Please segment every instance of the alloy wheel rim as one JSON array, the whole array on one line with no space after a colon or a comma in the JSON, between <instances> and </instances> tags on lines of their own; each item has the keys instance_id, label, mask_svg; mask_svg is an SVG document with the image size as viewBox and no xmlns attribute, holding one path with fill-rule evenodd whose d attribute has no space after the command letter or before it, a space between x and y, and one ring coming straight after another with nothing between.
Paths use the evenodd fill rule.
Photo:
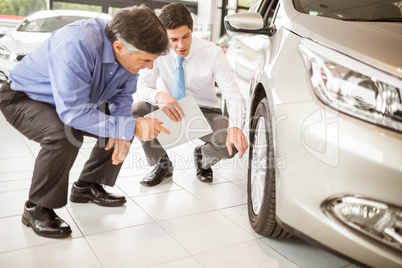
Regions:
<instances>
[{"instance_id":1,"label":"alloy wheel rim","mask_svg":"<svg viewBox=\"0 0 402 268\"><path fill-rule=\"evenodd\" d=\"M267 170L266 171L268 162L266 155L267 147L266 140L266 129L265 120L263 116L259 117L255 131L254 142L251 165L252 163L251 172L251 199L253 210L255 214L259 214L262 204L264 195L265 187L265 181Z\"/></svg>"}]
</instances>

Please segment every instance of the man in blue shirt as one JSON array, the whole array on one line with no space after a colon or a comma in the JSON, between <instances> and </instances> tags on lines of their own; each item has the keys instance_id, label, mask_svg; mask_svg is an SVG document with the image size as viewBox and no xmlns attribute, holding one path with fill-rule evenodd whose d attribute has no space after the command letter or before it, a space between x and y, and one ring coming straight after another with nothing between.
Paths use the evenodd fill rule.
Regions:
<instances>
[{"instance_id":1,"label":"man in blue shirt","mask_svg":"<svg viewBox=\"0 0 402 268\"><path fill-rule=\"evenodd\" d=\"M28 138L40 143L41 149L36 159L28 201L25 204L22 221L26 226L30 226L39 235L49 237L64 237L70 235L71 229L68 224L56 215L53 209L64 206L67 202L69 172L83 142L83 134L99 138L77 182L73 184L69 201L80 203L91 202L101 206L119 206L126 202L125 197L107 193L101 185L113 186L120 170L122 162L128 153L131 142L134 137L144 140L151 140L161 132L169 133L158 120L147 118L133 118L131 114L132 95L136 90L137 74L140 69L153 67L153 61L168 48L166 31L153 11L144 6L135 6L122 9L108 22L92 19L73 23L56 31L34 51L13 68L10 73L10 80L0 88L0 108L8 122Z\"/></svg>"}]
</instances>

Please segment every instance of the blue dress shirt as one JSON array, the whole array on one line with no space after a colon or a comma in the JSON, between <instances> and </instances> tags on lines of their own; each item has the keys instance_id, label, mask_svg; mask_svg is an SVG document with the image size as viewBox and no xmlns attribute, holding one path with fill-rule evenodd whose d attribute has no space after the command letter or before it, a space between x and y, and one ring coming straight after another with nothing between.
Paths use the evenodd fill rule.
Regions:
<instances>
[{"instance_id":1,"label":"blue dress shirt","mask_svg":"<svg viewBox=\"0 0 402 268\"><path fill-rule=\"evenodd\" d=\"M36 49L27 56L11 70L10 75L13 90L25 92L31 99L47 103L54 106L62 122L76 129L88 132L97 136L129 140L133 138L135 127L135 120L132 116L131 111L133 100L132 96L136 90L138 75L129 72L116 62L113 51L112 44L107 38L104 33L107 22L94 19L75 22L56 31ZM109 101L110 115L106 115L97 109L104 101Z\"/></svg>"}]
</instances>

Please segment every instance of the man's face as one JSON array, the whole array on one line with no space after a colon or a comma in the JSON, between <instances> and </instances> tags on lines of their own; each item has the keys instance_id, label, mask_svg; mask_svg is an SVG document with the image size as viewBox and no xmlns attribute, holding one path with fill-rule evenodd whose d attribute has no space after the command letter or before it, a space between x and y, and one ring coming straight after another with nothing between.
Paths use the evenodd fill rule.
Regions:
<instances>
[{"instance_id":1,"label":"man's face","mask_svg":"<svg viewBox=\"0 0 402 268\"><path fill-rule=\"evenodd\" d=\"M131 73L136 74L142 69L146 68L151 69L153 68L153 64L155 60L159 55L151 54L144 52L139 52L131 54L128 54L125 52L124 45L118 41L115 41L113 44L114 54L117 62L121 65L128 71Z\"/></svg>"},{"instance_id":2,"label":"man's face","mask_svg":"<svg viewBox=\"0 0 402 268\"><path fill-rule=\"evenodd\" d=\"M167 32L169 40L169 44L170 48L174 50L178 56L183 58L187 56L189 54L192 41L192 29L189 29L188 26L181 26L181 27L174 29L167 29Z\"/></svg>"}]
</instances>

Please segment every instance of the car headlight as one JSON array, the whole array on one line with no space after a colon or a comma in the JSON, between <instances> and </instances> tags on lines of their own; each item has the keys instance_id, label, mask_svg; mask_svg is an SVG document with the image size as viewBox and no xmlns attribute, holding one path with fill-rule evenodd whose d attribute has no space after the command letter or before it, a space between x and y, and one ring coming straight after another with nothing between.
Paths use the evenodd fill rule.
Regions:
<instances>
[{"instance_id":1,"label":"car headlight","mask_svg":"<svg viewBox=\"0 0 402 268\"><path fill-rule=\"evenodd\" d=\"M0 45L0 57L7 59L9 59L11 54L11 53L4 45Z\"/></svg>"},{"instance_id":2,"label":"car headlight","mask_svg":"<svg viewBox=\"0 0 402 268\"><path fill-rule=\"evenodd\" d=\"M311 79L315 93L322 102L340 111L350 115L387 128L402 132L402 105L401 98L402 80L396 77L369 66L347 56L308 40L303 40L300 49L310 72Z\"/></svg>"}]
</instances>

